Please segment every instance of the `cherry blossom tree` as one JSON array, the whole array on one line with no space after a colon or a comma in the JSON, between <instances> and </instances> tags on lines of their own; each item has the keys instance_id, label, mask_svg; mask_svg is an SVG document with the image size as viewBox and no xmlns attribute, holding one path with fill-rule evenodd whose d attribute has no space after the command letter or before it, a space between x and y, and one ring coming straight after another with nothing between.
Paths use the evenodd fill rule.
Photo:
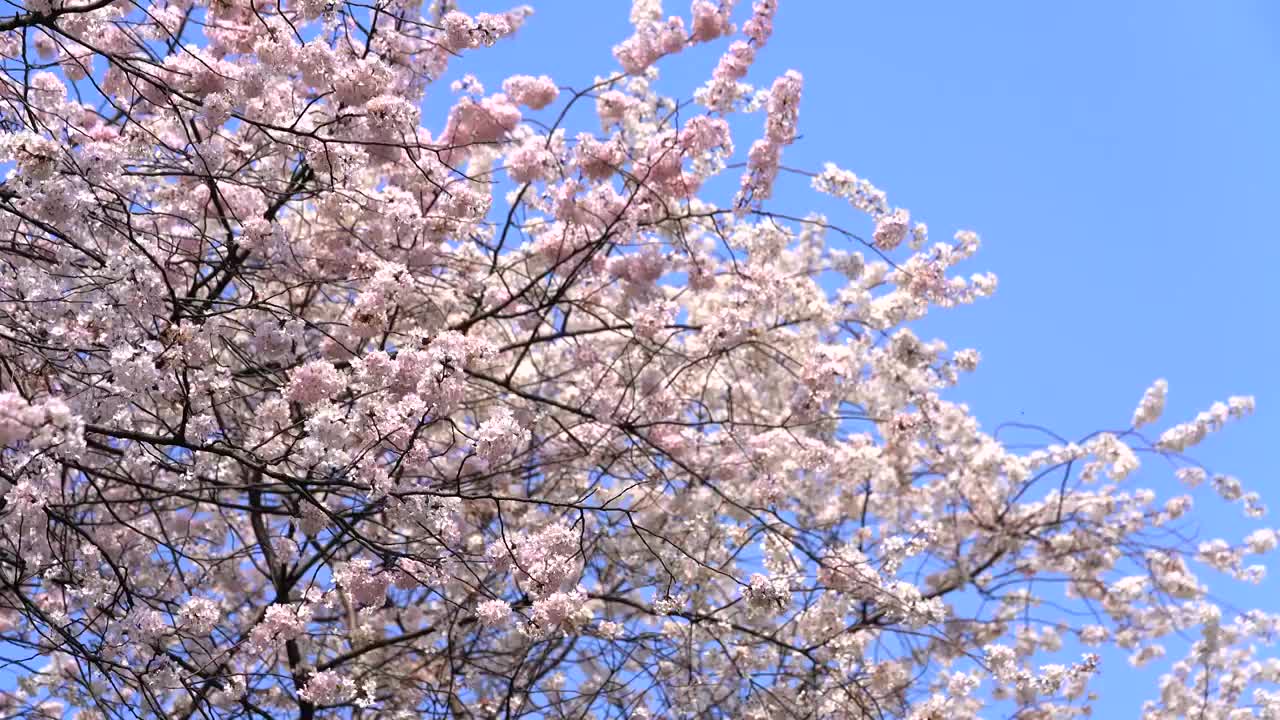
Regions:
<instances>
[{"instance_id":1,"label":"cherry blossom tree","mask_svg":"<svg viewBox=\"0 0 1280 720\"><path fill-rule=\"evenodd\" d=\"M757 78L751 67L771 38L777 3L698 0L668 17L655 0L634 3L633 28L590 87L516 73L490 91L468 77L446 117L420 118L423 95L447 70L536 20L527 8L469 14L441 0L30 0L0 20L0 157L8 176L0 188L0 621L4 718L130 718L1066 718L1091 714L1101 654L1120 647L1137 666L1185 649L1150 693L1147 718L1280 718L1280 661L1265 658L1278 618L1214 601L1205 572L1257 582L1278 535L1261 525L1229 540L1192 541L1191 487L1204 483L1251 518L1264 513L1258 496L1184 454L1205 437L1253 410L1252 399L1236 396L1183 423L1160 423L1167 385L1153 383L1131 417L1098 419L1109 431L1017 449L981 427L952 389L980 355L915 335L914 320L991 294L995 277L955 271L980 245L972 231L942 243L870 182L834 164L805 175L782 164L804 105L801 74ZM723 51L712 75L675 98L658 93L658 72L696 44ZM812 186L842 217L780 207L772 191L781 176Z\"/></svg>"}]
</instances>

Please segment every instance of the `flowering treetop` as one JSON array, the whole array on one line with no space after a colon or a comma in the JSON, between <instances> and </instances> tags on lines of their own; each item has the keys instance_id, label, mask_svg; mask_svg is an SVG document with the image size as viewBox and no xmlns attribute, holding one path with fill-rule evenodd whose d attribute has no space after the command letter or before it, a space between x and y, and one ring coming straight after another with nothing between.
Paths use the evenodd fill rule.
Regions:
<instances>
[{"instance_id":1,"label":"flowering treetop","mask_svg":"<svg viewBox=\"0 0 1280 720\"><path fill-rule=\"evenodd\" d=\"M1182 454L1253 406L1235 397L1182 424L1159 425L1167 386L1157 381L1114 430L1029 451L1007 448L944 394L980 357L913 334L912 320L992 293L995 277L954 272L980 245L971 231L940 243L868 181L832 164L811 175L812 190L848 201L846 220L775 207L772 192L797 131L804 81L798 72L747 84L774 28L775 0L743 7L703 0L668 18L655 0L637 0L613 71L584 88L517 72L491 93L472 80L444 118L420 118L423 95L448 67L516 32L531 12L474 13L404 0L32 0L0 20L0 158L9 169L0 196L0 648L18 688L0 695L5 717L145 718L496 717L966 718L994 712L1032 719L1088 715L1097 655L1062 657L1062 645L1122 647L1137 665L1162 656L1165 637L1199 633L1147 703L1147 717L1280 718L1279 663L1256 654L1277 628L1273 615L1226 611L1210 600L1201 569L1256 581L1276 533L1188 544L1183 533L1191 497L1134 486L1141 457L1187 486L1207 482L1251 517L1263 513L1258 496ZM711 77L680 102L655 91L658 68L701 43L724 49ZM599 126L569 128L569 109L593 106ZM730 127L754 139L737 149ZM736 185L718 198L717 177Z\"/></svg>"}]
</instances>

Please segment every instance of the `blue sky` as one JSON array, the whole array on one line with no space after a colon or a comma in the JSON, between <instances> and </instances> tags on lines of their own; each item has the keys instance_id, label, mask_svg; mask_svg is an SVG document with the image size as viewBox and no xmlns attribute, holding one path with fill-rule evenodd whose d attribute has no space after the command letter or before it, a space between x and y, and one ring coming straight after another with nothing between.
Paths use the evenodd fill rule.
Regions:
<instances>
[{"instance_id":1,"label":"blue sky","mask_svg":"<svg viewBox=\"0 0 1280 720\"><path fill-rule=\"evenodd\" d=\"M1274 504L1280 502L1275 462L1265 451L1280 429L1280 385L1275 378L1280 278L1280 4L1259 0L1223 2L1096 0L1067 3L852 2L847 0L782 0L774 35L748 79L763 87L789 67L805 75L798 143L784 152L784 164L815 170L828 159L869 178L944 241L958 228L978 231L985 245L965 271L995 271L1001 286L993 299L931 318L922 333L981 350L984 364L957 391L989 429L1009 420L1041 424L1072 439L1098 429L1124 429L1143 390L1158 376L1170 381L1167 420L1181 421L1230 394L1254 394L1258 414L1205 442L1195 455L1212 470L1236 475ZM493 90L505 73L548 73L563 85L581 87L615 69L609 49L629 34L627 1L542 0L517 38L468 56L454 68L478 74ZM1099 684L1103 716L1134 717L1144 699L1155 697L1158 667L1135 675L1119 655L1106 663ZM661 62L664 91L685 97L706 78L720 47ZM1239 509L1196 494L1201 536L1237 540L1256 525L1242 522ZM1280 612L1279 580L1257 588L1223 587L1227 599ZM802 182L792 181L778 192L779 205L803 211L818 206ZM1182 492L1173 478L1154 463L1137 481L1166 497ZM451 101L441 84L428 101L428 118ZM666 12L687 15L689 3L667 1ZM501 4L472 2L463 10L497 10Z\"/></svg>"}]
</instances>

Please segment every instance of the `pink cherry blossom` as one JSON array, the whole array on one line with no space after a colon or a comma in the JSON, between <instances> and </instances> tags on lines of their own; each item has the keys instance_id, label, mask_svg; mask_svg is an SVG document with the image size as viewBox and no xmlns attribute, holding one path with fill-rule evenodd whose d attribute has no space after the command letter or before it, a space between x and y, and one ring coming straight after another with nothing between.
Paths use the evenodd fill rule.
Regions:
<instances>
[{"instance_id":1,"label":"pink cherry blossom","mask_svg":"<svg viewBox=\"0 0 1280 720\"><path fill-rule=\"evenodd\" d=\"M329 362L322 360L314 360L296 369L291 375L289 383L285 391L285 396L288 400L306 405L312 405L332 397L342 389L344 382L342 374Z\"/></svg>"},{"instance_id":2,"label":"pink cherry blossom","mask_svg":"<svg viewBox=\"0 0 1280 720\"><path fill-rule=\"evenodd\" d=\"M731 3L723 2L717 3L710 0L694 0L691 6L692 24L691 38L701 42L707 42L729 34L731 32L730 17Z\"/></svg>"},{"instance_id":3,"label":"pink cherry blossom","mask_svg":"<svg viewBox=\"0 0 1280 720\"><path fill-rule=\"evenodd\" d=\"M184 603L179 613L182 623L182 629L198 635L204 635L210 633L217 625L222 616L216 602L208 598L195 597Z\"/></svg>"},{"instance_id":4,"label":"pink cherry blossom","mask_svg":"<svg viewBox=\"0 0 1280 720\"><path fill-rule=\"evenodd\" d=\"M334 671L326 670L313 674L299 691L299 697L312 703L324 705L339 703L350 699L355 693L355 686L352 680Z\"/></svg>"},{"instance_id":5,"label":"pink cherry blossom","mask_svg":"<svg viewBox=\"0 0 1280 720\"><path fill-rule=\"evenodd\" d=\"M898 209L877 219L876 225L873 235L873 241L877 248L886 251L894 250L906 238L909 231L909 216L906 210Z\"/></svg>"},{"instance_id":6,"label":"pink cherry blossom","mask_svg":"<svg viewBox=\"0 0 1280 720\"><path fill-rule=\"evenodd\" d=\"M481 623L487 627L501 627L507 622L512 613L510 604L500 599L482 601L477 607L477 615Z\"/></svg>"},{"instance_id":7,"label":"pink cherry blossom","mask_svg":"<svg viewBox=\"0 0 1280 720\"><path fill-rule=\"evenodd\" d=\"M0 393L0 445L9 446L30 437L45 420L44 414L38 406L33 407L26 400L16 393L10 392Z\"/></svg>"},{"instance_id":8,"label":"pink cherry blossom","mask_svg":"<svg viewBox=\"0 0 1280 720\"><path fill-rule=\"evenodd\" d=\"M665 22L651 21L638 27L635 34L614 48L614 54L625 71L629 73L639 73L662 57L680 51L690 39L681 17L670 17Z\"/></svg>"},{"instance_id":9,"label":"pink cherry blossom","mask_svg":"<svg viewBox=\"0 0 1280 720\"><path fill-rule=\"evenodd\" d=\"M519 425L510 409L504 408L481 424L475 434L474 442L477 454L489 463L496 463L507 459L528 437L528 432Z\"/></svg>"},{"instance_id":10,"label":"pink cherry blossom","mask_svg":"<svg viewBox=\"0 0 1280 720\"><path fill-rule=\"evenodd\" d=\"M392 578L391 574L374 569L369 560L353 560L334 573L335 583L348 592L356 605L363 607L380 604L384 599Z\"/></svg>"},{"instance_id":11,"label":"pink cherry blossom","mask_svg":"<svg viewBox=\"0 0 1280 720\"><path fill-rule=\"evenodd\" d=\"M265 649L275 646L279 643L292 640L302 635L313 613L307 606L296 607L282 604L273 604L267 607L262 621L253 628L250 639L254 646Z\"/></svg>"},{"instance_id":12,"label":"pink cherry blossom","mask_svg":"<svg viewBox=\"0 0 1280 720\"><path fill-rule=\"evenodd\" d=\"M535 110L539 110L554 102L558 95L559 90L552 79L545 75L536 77L525 75L515 75L503 81L503 90L516 104L523 105Z\"/></svg>"}]
</instances>

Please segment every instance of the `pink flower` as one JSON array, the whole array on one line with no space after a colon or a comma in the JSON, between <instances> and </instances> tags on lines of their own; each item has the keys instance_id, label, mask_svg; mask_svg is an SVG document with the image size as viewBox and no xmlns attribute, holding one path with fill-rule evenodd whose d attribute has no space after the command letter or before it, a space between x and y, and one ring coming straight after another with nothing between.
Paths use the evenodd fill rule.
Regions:
<instances>
[{"instance_id":1,"label":"pink flower","mask_svg":"<svg viewBox=\"0 0 1280 720\"><path fill-rule=\"evenodd\" d=\"M579 587L570 592L559 591L537 600L533 604L531 614L531 622L540 632L546 632L564 623L581 610L587 599L586 595Z\"/></svg>"},{"instance_id":2,"label":"pink flower","mask_svg":"<svg viewBox=\"0 0 1280 720\"><path fill-rule=\"evenodd\" d=\"M895 249L906 237L910 229L908 212L903 209L897 209L890 213L880 217L877 221L873 236L874 243L880 250L889 251Z\"/></svg>"},{"instance_id":3,"label":"pink flower","mask_svg":"<svg viewBox=\"0 0 1280 720\"><path fill-rule=\"evenodd\" d=\"M773 19L777 9L777 0L760 0L753 4L753 14L743 27L743 32L759 47L766 44L773 31Z\"/></svg>"},{"instance_id":4,"label":"pink flower","mask_svg":"<svg viewBox=\"0 0 1280 720\"><path fill-rule=\"evenodd\" d=\"M790 69L780 78L775 81L771 89L767 105L766 136L775 141L784 144L789 144L795 139L798 108L803 82L802 74Z\"/></svg>"},{"instance_id":5,"label":"pink flower","mask_svg":"<svg viewBox=\"0 0 1280 720\"><path fill-rule=\"evenodd\" d=\"M607 265L607 269L610 275L626 280L637 285L645 286L652 285L669 269L668 261L663 255L650 248L643 251L630 253L610 259Z\"/></svg>"},{"instance_id":6,"label":"pink flower","mask_svg":"<svg viewBox=\"0 0 1280 720\"><path fill-rule=\"evenodd\" d=\"M382 605L393 577L388 573L373 569L371 563L367 560L360 559L348 562L339 570L334 573L334 578L337 585L346 591L357 606L364 607Z\"/></svg>"},{"instance_id":7,"label":"pink flower","mask_svg":"<svg viewBox=\"0 0 1280 720\"><path fill-rule=\"evenodd\" d=\"M535 110L542 109L554 101L558 95L559 91L552 79L545 75L536 77L525 75L515 75L503 81L503 91L517 104L524 105Z\"/></svg>"},{"instance_id":8,"label":"pink flower","mask_svg":"<svg viewBox=\"0 0 1280 720\"><path fill-rule=\"evenodd\" d=\"M665 22L653 21L638 28L635 34L614 48L614 55L627 73L638 74L663 56L680 51L689 40L682 18L672 16Z\"/></svg>"},{"instance_id":9,"label":"pink flower","mask_svg":"<svg viewBox=\"0 0 1280 720\"><path fill-rule=\"evenodd\" d=\"M289 384L285 388L284 395L287 400L305 405L313 405L336 395L343 389L345 382L343 375L328 361L316 360L307 363L295 369L291 375Z\"/></svg>"},{"instance_id":10,"label":"pink flower","mask_svg":"<svg viewBox=\"0 0 1280 720\"><path fill-rule=\"evenodd\" d=\"M0 396L0 445L9 447L29 438L38 426L44 422L44 414L38 406L33 406L15 392L2 392Z\"/></svg>"},{"instance_id":11,"label":"pink flower","mask_svg":"<svg viewBox=\"0 0 1280 720\"><path fill-rule=\"evenodd\" d=\"M372 98L364 105L368 120L373 127L384 128L398 133L410 131L419 122L419 111L418 107L399 96L382 94ZM399 139L397 134L393 139Z\"/></svg>"},{"instance_id":12,"label":"pink flower","mask_svg":"<svg viewBox=\"0 0 1280 720\"><path fill-rule=\"evenodd\" d=\"M440 565L433 565L409 558L401 558L397 561L393 582L398 589L409 590L428 585L442 579ZM443 513L434 508L427 512L424 519L434 527L441 527L444 523ZM445 535L453 536L446 530Z\"/></svg>"},{"instance_id":13,"label":"pink flower","mask_svg":"<svg viewBox=\"0 0 1280 720\"><path fill-rule=\"evenodd\" d=\"M756 611L767 611L771 613L778 613L790 603L791 593L785 581L777 578L771 578L756 572L751 576L749 584L743 591L743 596L747 601L748 607Z\"/></svg>"},{"instance_id":14,"label":"pink flower","mask_svg":"<svg viewBox=\"0 0 1280 720\"><path fill-rule=\"evenodd\" d=\"M147 608L140 608L131 614L132 627L137 631L139 640L148 641L154 640L170 631L170 627L161 613L153 609Z\"/></svg>"},{"instance_id":15,"label":"pink flower","mask_svg":"<svg viewBox=\"0 0 1280 720\"><path fill-rule=\"evenodd\" d=\"M756 57L757 51L766 44L772 33L774 16L777 8L776 0L761 0L753 5L753 14L744 25L743 29L748 41L735 40L720 58L712 74L712 80L703 90L699 101L708 107L726 113L732 108L739 95L738 81L744 78ZM704 7L700 11L695 3L695 27L709 9ZM709 25L712 21L708 18L700 21ZM722 22L727 23L727 15Z\"/></svg>"},{"instance_id":16,"label":"pink flower","mask_svg":"<svg viewBox=\"0 0 1280 720\"><path fill-rule=\"evenodd\" d=\"M690 119L681 130L679 136L679 144L687 152L693 155L699 155L715 148L722 148L727 153L732 152L732 142L730 130L728 123L724 118L715 118L705 115L699 115Z\"/></svg>"},{"instance_id":17,"label":"pink flower","mask_svg":"<svg viewBox=\"0 0 1280 720\"><path fill-rule=\"evenodd\" d=\"M731 84L744 77L755 58L756 51L755 47L744 41L734 41L722 56L713 72L713 79L722 82Z\"/></svg>"},{"instance_id":18,"label":"pink flower","mask_svg":"<svg viewBox=\"0 0 1280 720\"><path fill-rule=\"evenodd\" d=\"M748 170L743 176L738 201L739 208L751 203L757 203L771 196L773 184L779 171L782 147L795 141L799 100L803 82L801 74L794 71L788 71L775 81L770 91L766 114L765 137L754 142L748 154Z\"/></svg>"},{"instance_id":19,"label":"pink flower","mask_svg":"<svg viewBox=\"0 0 1280 720\"><path fill-rule=\"evenodd\" d=\"M491 544L486 552L490 561L497 568L513 567L521 579L532 583L528 591L537 596L542 596L560 589L577 572L575 557L579 551L577 534L564 523L554 523L533 534L521 536L513 541L509 550L506 543L499 542Z\"/></svg>"},{"instance_id":20,"label":"pink flower","mask_svg":"<svg viewBox=\"0 0 1280 720\"><path fill-rule=\"evenodd\" d=\"M376 58L365 58L353 62L341 64L336 68L332 82L336 98L341 102L348 105L361 105L368 102L382 92L391 81L391 68Z\"/></svg>"},{"instance_id":21,"label":"pink flower","mask_svg":"<svg viewBox=\"0 0 1280 720\"><path fill-rule=\"evenodd\" d=\"M356 687L352 680L332 670L327 670L314 673L299 691L298 695L302 699L318 705L329 705L347 701L356 693Z\"/></svg>"},{"instance_id":22,"label":"pink flower","mask_svg":"<svg viewBox=\"0 0 1280 720\"><path fill-rule=\"evenodd\" d=\"M474 47L478 44L473 36L476 26L473 20L464 13L455 10L447 13L442 17L441 22L449 45L456 50Z\"/></svg>"},{"instance_id":23,"label":"pink flower","mask_svg":"<svg viewBox=\"0 0 1280 720\"><path fill-rule=\"evenodd\" d=\"M262 621L254 627L250 635L250 642L256 649L263 650L276 646L280 643L297 638L302 635L311 619L312 613L310 607L279 604L273 604L267 608Z\"/></svg>"},{"instance_id":24,"label":"pink flower","mask_svg":"<svg viewBox=\"0 0 1280 720\"><path fill-rule=\"evenodd\" d=\"M551 178L556 169L556 159L554 154L545 147L545 138L533 137L515 147L507 156L507 170L512 179L517 182L524 183Z\"/></svg>"},{"instance_id":25,"label":"pink flower","mask_svg":"<svg viewBox=\"0 0 1280 720\"><path fill-rule=\"evenodd\" d=\"M511 604L499 599L482 601L477 607L477 616L481 624L486 627L498 627L507 623L512 613Z\"/></svg>"},{"instance_id":26,"label":"pink flower","mask_svg":"<svg viewBox=\"0 0 1280 720\"><path fill-rule=\"evenodd\" d=\"M495 415L482 423L476 432L474 440L477 455L488 463L495 463L504 461L528 439L530 433L519 425L510 409L503 407Z\"/></svg>"},{"instance_id":27,"label":"pink flower","mask_svg":"<svg viewBox=\"0 0 1280 720\"><path fill-rule=\"evenodd\" d=\"M217 602L208 598L198 597L193 597L183 604L178 613L182 629L197 635L208 635L217 625L221 616L221 612Z\"/></svg>"},{"instance_id":28,"label":"pink flower","mask_svg":"<svg viewBox=\"0 0 1280 720\"><path fill-rule=\"evenodd\" d=\"M516 128L522 118L518 109L505 94L500 93L483 99L477 102L469 98L463 98L452 110L446 128L441 137L441 143L458 146L460 151L465 152L468 145L479 143L494 143Z\"/></svg>"},{"instance_id":29,"label":"pink flower","mask_svg":"<svg viewBox=\"0 0 1280 720\"><path fill-rule=\"evenodd\" d=\"M709 0L694 0L691 7L691 13L693 18L691 39L700 42L707 42L728 34L731 30L730 13L733 6L729 3L722 3L718 6Z\"/></svg>"},{"instance_id":30,"label":"pink flower","mask_svg":"<svg viewBox=\"0 0 1280 720\"><path fill-rule=\"evenodd\" d=\"M637 100L617 90L607 90L599 95L597 99L597 111L603 125L608 126L622 123L628 112L639 104Z\"/></svg>"},{"instance_id":31,"label":"pink flower","mask_svg":"<svg viewBox=\"0 0 1280 720\"><path fill-rule=\"evenodd\" d=\"M578 136L574 156L578 168L586 180L597 181L609 177L619 170L626 160L625 149L616 137L604 142L599 141L589 134L583 133Z\"/></svg>"},{"instance_id":32,"label":"pink flower","mask_svg":"<svg viewBox=\"0 0 1280 720\"><path fill-rule=\"evenodd\" d=\"M633 321L633 328L636 336L650 340L656 339L660 331L673 321L678 308L675 304L669 301L661 301L648 304L637 314Z\"/></svg>"},{"instance_id":33,"label":"pink flower","mask_svg":"<svg viewBox=\"0 0 1280 720\"><path fill-rule=\"evenodd\" d=\"M491 358L496 354L496 348L489 342L479 338L464 335L456 331L447 331L439 334L428 344L427 353L432 360L441 365L456 368L469 367L480 361Z\"/></svg>"},{"instance_id":34,"label":"pink flower","mask_svg":"<svg viewBox=\"0 0 1280 720\"><path fill-rule=\"evenodd\" d=\"M524 17L521 13L509 13L501 15L486 13L478 13L474 19L461 12L454 10L445 14L441 21L448 45L455 50L460 50L492 45L500 39L514 32Z\"/></svg>"},{"instance_id":35,"label":"pink flower","mask_svg":"<svg viewBox=\"0 0 1280 720\"><path fill-rule=\"evenodd\" d=\"M21 395L13 392L0 392L0 447L12 447L27 440L37 444L61 441L80 421L61 398L53 397L29 404Z\"/></svg>"}]
</instances>

